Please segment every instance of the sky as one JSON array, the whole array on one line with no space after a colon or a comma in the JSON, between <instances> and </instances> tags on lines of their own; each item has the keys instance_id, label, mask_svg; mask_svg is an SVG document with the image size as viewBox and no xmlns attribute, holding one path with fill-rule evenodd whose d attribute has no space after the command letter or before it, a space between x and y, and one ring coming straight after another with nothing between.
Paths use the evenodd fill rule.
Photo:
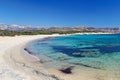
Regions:
<instances>
[{"instance_id":1,"label":"sky","mask_svg":"<svg viewBox=\"0 0 120 80\"><path fill-rule=\"evenodd\" d=\"M23 25L42 26L61 26L66 27L81 26L100 27L120 27L120 0L0 0L0 23L7 24L14 24Z\"/></svg>"}]
</instances>

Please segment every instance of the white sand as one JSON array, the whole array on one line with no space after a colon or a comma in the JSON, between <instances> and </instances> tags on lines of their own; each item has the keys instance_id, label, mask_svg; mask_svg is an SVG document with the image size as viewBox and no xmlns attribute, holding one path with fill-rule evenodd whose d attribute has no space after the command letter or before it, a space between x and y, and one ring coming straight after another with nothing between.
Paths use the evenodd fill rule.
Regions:
<instances>
[{"instance_id":1,"label":"white sand","mask_svg":"<svg viewBox=\"0 0 120 80\"><path fill-rule=\"evenodd\" d=\"M78 71L82 73L74 73L73 71L73 74L64 74L57 70L53 69L45 69L43 66L36 57L32 56L26 52L20 49L26 44L26 43L32 40L34 40L36 39L48 37L61 36L56 34L57 35L40 35L24 36L7 37L0 37L0 80L104 80L104 79L99 77L103 76L102 77L106 75L100 75L98 74L100 73L95 71L97 70L89 71L89 69L84 70L84 68L82 68ZM77 70L73 70L76 72L77 72ZM59 77L59 79L55 78L58 77ZM55 75L56 77L53 76ZM105 79L108 80L110 79Z\"/></svg>"},{"instance_id":2,"label":"white sand","mask_svg":"<svg viewBox=\"0 0 120 80\"><path fill-rule=\"evenodd\" d=\"M23 36L7 37L0 37L0 80L37 80L39 79L35 78L31 73L35 74L32 72L32 68L31 67L25 68L23 70L22 65L23 67L24 63L28 63L28 64L30 63L26 61L29 59L30 60L28 61L33 61L37 59L33 59L35 58L26 53L26 55L24 55L25 53L24 54L20 54L20 51L22 50L20 50L23 45L32 40L42 38L49 37L58 36L56 35L36 35L34 36ZM40 79L38 80L43 80L43 79L38 78ZM27 60L24 58L28 58ZM32 63L34 62L30 62ZM28 66L27 64L26 66Z\"/></svg>"}]
</instances>

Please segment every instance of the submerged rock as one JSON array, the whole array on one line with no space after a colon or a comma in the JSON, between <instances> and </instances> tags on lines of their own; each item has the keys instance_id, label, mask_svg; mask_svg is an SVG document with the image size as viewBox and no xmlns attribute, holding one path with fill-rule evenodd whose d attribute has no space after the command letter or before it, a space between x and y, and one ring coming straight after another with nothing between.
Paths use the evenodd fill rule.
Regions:
<instances>
[{"instance_id":1,"label":"submerged rock","mask_svg":"<svg viewBox=\"0 0 120 80\"><path fill-rule=\"evenodd\" d=\"M68 67L64 69L60 69L60 71L66 74L71 74L72 72L73 66L69 66L71 67Z\"/></svg>"},{"instance_id":2,"label":"submerged rock","mask_svg":"<svg viewBox=\"0 0 120 80\"><path fill-rule=\"evenodd\" d=\"M62 61L71 59L69 58L67 58L63 56L57 58Z\"/></svg>"},{"instance_id":3,"label":"submerged rock","mask_svg":"<svg viewBox=\"0 0 120 80\"><path fill-rule=\"evenodd\" d=\"M33 52L32 52L26 48L23 49L29 53L29 54L33 54Z\"/></svg>"},{"instance_id":4,"label":"submerged rock","mask_svg":"<svg viewBox=\"0 0 120 80\"><path fill-rule=\"evenodd\" d=\"M75 56L88 57L95 57L99 54L91 52L90 52L76 52L71 54Z\"/></svg>"}]
</instances>

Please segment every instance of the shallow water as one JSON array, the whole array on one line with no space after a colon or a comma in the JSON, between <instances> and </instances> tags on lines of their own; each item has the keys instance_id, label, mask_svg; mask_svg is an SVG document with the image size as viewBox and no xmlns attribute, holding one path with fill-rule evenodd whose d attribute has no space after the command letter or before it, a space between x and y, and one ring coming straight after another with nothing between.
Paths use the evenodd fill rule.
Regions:
<instances>
[{"instance_id":1,"label":"shallow water","mask_svg":"<svg viewBox=\"0 0 120 80\"><path fill-rule=\"evenodd\" d=\"M110 74L114 74L114 76L118 77L120 80L120 35L118 34L108 34L100 35L96 34L98 35L77 35L65 36L49 38L44 39L40 40L36 40L32 42L27 45L27 49L42 60L44 65L49 68L50 67L56 68L58 69L69 66L74 66L75 68L84 67L89 68L102 70L107 71L109 71Z\"/></svg>"}]
</instances>

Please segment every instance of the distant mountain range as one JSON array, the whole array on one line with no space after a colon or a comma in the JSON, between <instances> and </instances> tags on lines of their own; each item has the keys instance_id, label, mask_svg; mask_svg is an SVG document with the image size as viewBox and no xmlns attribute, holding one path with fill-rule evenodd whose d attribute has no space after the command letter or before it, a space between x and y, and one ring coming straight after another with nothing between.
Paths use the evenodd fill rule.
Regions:
<instances>
[{"instance_id":1,"label":"distant mountain range","mask_svg":"<svg viewBox=\"0 0 120 80\"><path fill-rule=\"evenodd\" d=\"M24 31L29 30L39 30L41 28L35 28L31 26L28 26L24 25L25 26L17 25L13 24L13 25L4 24L0 24L0 30L8 30L15 31L19 31L26 30Z\"/></svg>"},{"instance_id":2,"label":"distant mountain range","mask_svg":"<svg viewBox=\"0 0 120 80\"><path fill-rule=\"evenodd\" d=\"M102 28L88 27L83 26L71 27L48 27L50 28L42 27L35 27L24 25L25 26L17 25L13 24L15 25L1 24L0 25L0 30L4 30L17 31L25 31L38 30L47 30L60 31L71 31L69 30L74 31L92 31L105 32L118 33L120 33L120 27L112 28Z\"/></svg>"}]
</instances>

